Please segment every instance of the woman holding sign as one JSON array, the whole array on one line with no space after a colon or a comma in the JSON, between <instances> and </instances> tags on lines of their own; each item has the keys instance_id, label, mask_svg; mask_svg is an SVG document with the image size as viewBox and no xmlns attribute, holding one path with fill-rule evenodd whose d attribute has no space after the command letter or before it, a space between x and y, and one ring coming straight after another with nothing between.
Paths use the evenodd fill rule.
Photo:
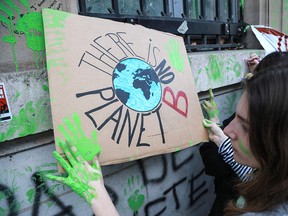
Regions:
<instances>
[{"instance_id":1,"label":"woman holding sign","mask_svg":"<svg viewBox=\"0 0 288 216\"><path fill-rule=\"evenodd\" d=\"M239 163L253 168L253 172L249 175L249 179L236 186L239 192L238 198L228 203L225 209L225 215L251 215L252 211L254 215L284 215L288 214L288 109L288 57L287 53L276 52L268 55L262 60L256 68L251 78L247 79L244 92L239 101L236 111L236 115L232 122L222 131L220 127L214 123L204 120L204 125L209 131L209 138L222 148L231 142L233 148L235 161ZM68 177L64 178L50 175L45 176L49 179L59 181L69 186L77 193L89 202L95 214L100 215L118 215L118 214L104 186L100 167L96 159L91 167L78 153L76 148L70 144L61 144L61 147L70 162L68 163L55 151L54 156L68 173Z\"/></svg>"}]
</instances>

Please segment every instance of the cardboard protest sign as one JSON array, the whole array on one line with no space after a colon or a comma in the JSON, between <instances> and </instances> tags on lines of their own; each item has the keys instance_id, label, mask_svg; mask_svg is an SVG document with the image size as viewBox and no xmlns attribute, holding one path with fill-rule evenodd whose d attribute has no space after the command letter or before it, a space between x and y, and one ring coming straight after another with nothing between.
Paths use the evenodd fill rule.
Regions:
<instances>
[{"instance_id":1,"label":"cardboard protest sign","mask_svg":"<svg viewBox=\"0 0 288 216\"><path fill-rule=\"evenodd\" d=\"M207 140L207 133L202 124L203 117L184 44L181 37L145 28L141 26L121 23L104 19L81 16L44 8L43 14L49 84L54 131L56 143L67 140L73 142L85 159L91 160L99 148L103 149L100 159L101 165L119 163L133 160L149 156L177 151Z\"/></svg>"}]
</instances>

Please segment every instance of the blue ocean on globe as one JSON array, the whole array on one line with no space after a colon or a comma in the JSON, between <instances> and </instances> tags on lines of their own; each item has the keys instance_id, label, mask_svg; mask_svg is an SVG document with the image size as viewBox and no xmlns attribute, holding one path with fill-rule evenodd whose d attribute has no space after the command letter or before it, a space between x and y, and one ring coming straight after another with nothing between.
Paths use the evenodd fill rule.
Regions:
<instances>
[{"instance_id":1,"label":"blue ocean on globe","mask_svg":"<svg viewBox=\"0 0 288 216\"><path fill-rule=\"evenodd\" d=\"M151 111L157 107L161 100L162 94L162 89L161 84L157 75L153 68L146 62L140 59L134 58L127 58L120 61L115 68L112 77L114 89L119 100L128 107L136 111L143 112Z\"/></svg>"}]
</instances>

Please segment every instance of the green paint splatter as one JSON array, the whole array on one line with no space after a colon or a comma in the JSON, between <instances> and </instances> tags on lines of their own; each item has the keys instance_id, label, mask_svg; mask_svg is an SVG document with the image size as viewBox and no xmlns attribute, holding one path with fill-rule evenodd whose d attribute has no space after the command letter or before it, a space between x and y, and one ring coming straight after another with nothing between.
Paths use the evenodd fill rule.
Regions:
<instances>
[{"instance_id":1,"label":"green paint splatter","mask_svg":"<svg viewBox=\"0 0 288 216\"><path fill-rule=\"evenodd\" d=\"M32 168L29 166L28 165L25 169L26 171L31 173L32 172Z\"/></svg>"},{"instance_id":2,"label":"green paint splatter","mask_svg":"<svg viewBox=\"0 0 288 216\"><path fill-rule=\"evenodd\" d=\"M189 141L189 145L190 147L193 146L193 142L191 141Z\"/></svg>"},{"instance_id":3,"label":"green paint splatter","mask_svg":"<svg viewBox=\"0 0 288 216\"><path fill-rule=\"evenodd\" d=\"M185 55L181 54L180 43L175 39L169 39L167 43L166 44L166 49L168 53L169 57L170 64L178 71L183 73L184 72L184 68L185 64L184 65L185 59Z\"/></svg>"},{"instance_id":4,"label":"green paint splatter","mask_svg":"<svg viewBox=\"0 0 288 216\"><path fill-rule=\"evenodd\" d=\"M240 6L244 12L245 0L240 0Z\"/></svg>"},{"instance_id":5,"label":"green paint splatter","mask_svg":"<svg viewBox=\"0 0 288 216\"><path fill-rule=\"evenodd\" d=\"M138 210L143 206L145 199L145 195L139 192L144 188L144 186L141 182L140 184L140 178L138 175L136 178L136 183L133 175L132 177L127 180L127 184L129 191L125 188L124 191L125 196L129 196L127 200L129 206L132 211L133 211L134 215L136 215L138 214Z\"/></svg>"},{"instance_id":6,"label":"green paint splatter","mask_svg":"<svg viewBox=\"0 0 288 216\"><path fill-rule=\"evenodd\" d=\"M14 100L17 101L20 95L19 91L17 91L14 97Z\"/></svg>"},{"instance_id":7,"label":"green paint splatter","mask_svg":"<svg viewBox=\"0 0 288 216\"><path fill-rule=\"evenodd\" d=\"M72 121L67 117L64 118L63 121L64 124L59 124L58 129L63 135L65 139L65 141L70 143L75 146L81 155L85 160L92 160L95 155L100 153L102 150L97 138L97 132L95 129L92 133L92 134L91 138L87 137L84 132L81 126L81 122L80 118L76 112L72 116ZM65 142L59 137L57 137L56 142L58 146L62 142Z\"/></svg>"},{"instance_id":8,"label":"green paint splatter","mask_svg":"<svg viewBox=\"0 0 288 216\"><path fill-rule=\"evenodd\" d=\"M24 108L23 108L19 111L18 115L13 116L8 129L4 132L0 134L0 142L11 139L16 137L21 137L32 134L36 133L38 128L42 125L43 125L43 122L47 122L51 121L48 114L47 113L47 106L43 105L48 103L47 99L40 98L34 105L32 101L28 102Z\"/></svg>"},{"instance_id":9,"label":"green paint splatter","mask_svg":"<svg viewBox=\"0 0 288 216\"><path fill-rule=\"evenodd\" d=\"M42 85L42 89L47 92L49 93L49 87L46 85Z\"/></svg>"},{"instance_id":10,"label":"green paint splatter","mask_svg":"<svg viewBox=\"0 0 288 216\"><path fill-rule=\"evenodd\" d=\"M217 82L221 81L222 77L222 69L223 63L220 59L218 55L217 55L214 54L209 56L209 65L210 66L206 67L205 66L206 72L210 83L212 81Z\"/></svg>"},{"instance_id":11,"label":"green paint splatter","mask_svg":"<svg viewBox=\"0 0 288 216\"><path fill-rule=\"evenodd\" d=\"M33 200L35 196L35 190L36 189L33 188L29 189L26 193L27 199L28 197L28 203L29 201L32 205Z\"/></svg>"},{"instance_id":12,"label":"green paint splatter","mask_svg":"<svg viewBox=\"0 0 288 216\"><path fill-rule=\"evenodd\" d=\"M35 64L37 69L39 69L39 61L43 62L44 67L45 65L45 55L44 48L45 50L44 36L44 32L43 25L42 16L40 12L30 12L30 9L28 0L20 0L21 4L27 9L27 13L20 16L20 9L14 4L12 0L5 0L4 2L0 2L0 11L6 15L0 15L0 21L6 25L8 30L10 34L2 37L2 42L11 44L11 49L15 66L17 72L19 67L17 61L15 49L15 44L17 43L17 39L15 33L16 31L19 35L23 32L26 38L26 43L27 47L33 51ZM13 13L16 12L16 14Z\"/></svg>"},{"instance_id":13,"label":"green paint splatter","mask_svg":"<svg viewBox=\"0 0 288 216\"><path fill-rule=\"evenodd\" d=\"M236 77L240 77L242 68L240 63L238 62L236 62L233 68L233 70L235 73Z\"/></svg>"},{"instance_id":14,"label":"green paint splatter","mask_svg":"<svg viewBox=\"0 0 288 216\"><path fill-rule=\"evenodd\" d=\"M284 0L283 3L283 7L285 12L286 11L287 13L288 7L288 0Z\"/></svg>"},{"instance_id":15,"label":"green paint splatter","mask_svg":"<svg viewBox=\"0 0 288 216\"><path fill-rule=\"evenodd\" d=\"M239 148L245 155L250 156L251 154L250 150L245 146L243 141L241 140L239 140L238 144Z\"/></svg>"}]
</instances>

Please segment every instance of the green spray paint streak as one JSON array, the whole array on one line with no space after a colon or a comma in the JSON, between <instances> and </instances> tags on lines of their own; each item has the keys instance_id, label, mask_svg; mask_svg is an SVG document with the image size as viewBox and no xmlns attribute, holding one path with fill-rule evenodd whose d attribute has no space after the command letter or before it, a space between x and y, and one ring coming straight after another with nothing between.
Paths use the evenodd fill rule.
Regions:
<instances>
[{"instance_id":1,"label":"green spray paint streak","mask_svg":"<svg viewBox=\"0 0 288 216\"><path fill-rule=\"evenodd\" d=\"M287 12L288 8L288 0L284 0L283 3L283 7L285 12Z\"/></svg>"},{"instance_id":2,"label":"green spray paint streak","mask_svg":"<svg viewBox=\"0 0 288 216\"><path fill-rule=\"evenodd\" d=\"M245 146L243 141L241 140L239 140L238 144L239 148L245 155L250 156L251 154L250 150Z\"/></svg>"},{"instance_id":3,"label":"green spray paint streak","mask_svg":"<svg viewBox=\"0 0 288 216\"><path fill-rule=\"evenodd\" d=\"M244 10L245 0L240 0L240 6L244 12Z\"/></svg>"},{"instance_id":4,"label":"green spray paint streak","mask_svg":"<svg viewBox=\"0 0 288 216\"><path fill-rule=\"evenodd\" d=\"M138 210L143 206L145 200L145 196L139 192L142 190L144 186L144 185L140 183L140 179L138 175L136 178L137 184L137 186L135 182L134 176L130 176L132 177L127 180L127 185L129 189L129 192L125 187L124 192L125 196L129 195L129 197L127 201L130 208L133 212L135 216L136 215L138 214Z\"/></svg>"},{"instance_id":5,"label":"green spray paint streak","mask_svg":"<svg viewBox=\"0 0 288 216\"><path fill-rule=\"evenodd\" d=\"M9 35L2 37L2 42L11 44L11 49L13 57L13 61L15 65L15 70L18 71L18 65L15 52L15 48L16 38L14 34L15 28L14 30L13 16L14 18L13 8L15 8L16 7L14 3L11 1L5 1L5 3L1 2L0 3L0 12L2 12L5 14L4 16L0 14L0 21L6 25L9 31Z\"/></svg>"},{"instance_id":6,"label":"green spray paint streak","mask_svg":"<svg viewBox=\"0 0 288 216\"><path fill-rule=\"evenodd\" d=\"M47 42L46 47L47 47L46 54L48 58L47 59L47 67L48 71L53 67L66 67L67 65L64 58L58 55L60 55L65 51L62 47L62 45L65 40L65 35L61 29L64 29L66 20L70 15L69 13L56 11L56 10L47 9L43 9L42 11L45 30L48 34L52 34L56 36L51 40ZM65 80L68 80L65 76L65 72L61 71L61 69L57 68L59 74L62 75Z\"/></svg>"},{"instance_id":7,"label":"green spray paint streak","mask_svg":"<svg viewBox=\"0 0 288 216\"><path fill-rule=\"evenodd\" d=\"M39 61L42 61L45 66L44 48L45 50L44 35L44 31L43 27L42 16L40 12L30 12L30 9L28 0L20 0L21 4L27 9L27 13L20 17L20 8L17 7L12 0L6 0L0 3L0 9L6 16L0 15L0 21L5 23L10 33L10 35L2 37L2 42L11 44L11 50L16 71L18 71L18 65L15 50L15 44L18 42L15 36L15 32L19 33L24 33L26 38L26 44L28 48L32 50L34 55L34 59L37 69L39 69ZM14 25L14 21L16 22ZM16 14L13 13L16 12Z\"/></svg>"},{"instance_id":8,"label":"green spray paint streak","mask_svg":"<svg viewBox=\"0 0 288 216\"><path fill-rule=\"evenodd\" d=\"M11 139L17 137L15 136L21 137L32 134L36 133L38 128L42 125L43 125L43 122L48 122L50 121L49 116L47 113L47 108L48 107L43 104L48 103L48 99L46 99L40 98L34 105L32 101L28 102L24 108L23 108L19 111L18 115L13 115L9 128L4 132L0 134L0 142Z\"/></svg>"},{"instance_id":9,"label":"green spray paint streak","mask_svg":"<svg viewBox=\"0 0 288 216\"><path fill-rule=\"evenodd\" d=\"M84 132L81 126L81 122L80 118L76 112L72 116L72 121L67 117L66 116L63 120L63 124L59 124L58 129L63 135L65 139L65 141L70 143L76 147L80 154L84 159L85 160L92 160L96 154L99 154L102 150L97 138L97 132L95 129L92 133L92 134L91 138L87 137ZM58 146L62 142L65 142L59 137L57 137L56 142Z\"/></svg>"},{"instance_id":10,"label":"green spray paint streak","mask_svg":"<svg viewBox=\"0 0 288 216\"><path fill-rule=\"evenodd\" d=\"M166 49L168 53L169 57L170 64L179 72L184 72L184 68L185 64L184 65L185 59L185 55L181 54L180 43L175 39L169 39L167 43L166 44Z\"/></svg>"},{"instance_id":11,"label":"green spray paint streak","mask_svg":"<svg viewBox=\"0 0 288 216\"><path fill-rule=\"evenodd\" d=\"M223 63L218 56L219 55L210 55L209 58L209 65L210 66L206 67L205 66L206 72L210 83L212 81L217 82L221 81L222 75L222 69Z\"/></svg>"}]
</instances>

